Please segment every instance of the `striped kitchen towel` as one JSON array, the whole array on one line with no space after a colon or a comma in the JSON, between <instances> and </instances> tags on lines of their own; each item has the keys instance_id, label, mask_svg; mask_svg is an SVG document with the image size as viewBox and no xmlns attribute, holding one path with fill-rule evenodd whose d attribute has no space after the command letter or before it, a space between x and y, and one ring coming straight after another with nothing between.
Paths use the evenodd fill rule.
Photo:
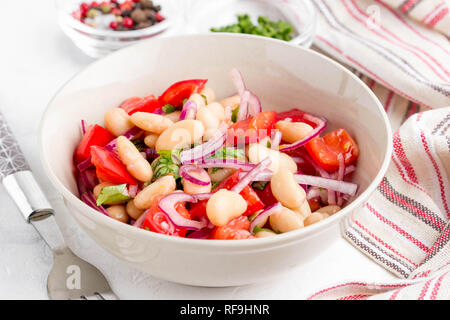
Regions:
<instances>
[{"instance_id":1,"label":"striped kitchen towel","mask_svg":"<svg viewBox=\"0 0 450 320\"><path fill-rule=\"evenodd\" d=\"M348 219L344 235L346 239L365 254L400 278L392 283L365 283L356 281L339 284L312 294L309 299L450 299L450 82L450 18L448 1L434 0L313 0L318 12L319 22L314 48L347 66L373 90L384 106L394 130L394 151L389 169L377 190L361 210Z\"/></svg>"}]
</instances>

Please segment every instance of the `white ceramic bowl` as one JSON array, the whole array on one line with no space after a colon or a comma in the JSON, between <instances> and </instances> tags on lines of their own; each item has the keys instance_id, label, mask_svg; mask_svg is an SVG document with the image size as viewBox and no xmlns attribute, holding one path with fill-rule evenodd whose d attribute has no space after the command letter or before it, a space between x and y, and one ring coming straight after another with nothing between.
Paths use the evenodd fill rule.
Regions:
<instances>
[{"instance_id":1,"label":"white ceramic bowl","mask_svg":"<svg viewBox=\"0 0 450 320\"><path fill-rule=\"evenodd\" d=\"M43 117L40 132L40 148L42 160L49 178L62 195L68 208L84 230L100 245L115 256L156 277L180 283L201 286L227 286L248 284L275 277L296 265L309 260L339 236L339 226L355 209L360 208L380 182L387 168L391 153L391 132L387 117L379 101L363 82L343 67L318 53L276 40L243 35L211 34L154 39L122 50L92 64L69 81L56 95L50 103ZM340 212L321 222L303 229L269 238L237 241L184 239L153 233L121 223L98 213L79 200L72 163L72 153L80 138L80 119L102 124L105 111L116 106L127 97L160 93L173 82L191 78L209 78L208 86L214 88L218 97L225 97L235 92L229 74L232 67L240 69L249 88L259 96L265 109L284 110L297 107L329 118L329 130L344 127L357 139L361 153L354 179L360 186L357 198Z\"/></svg>"}]
</instances>

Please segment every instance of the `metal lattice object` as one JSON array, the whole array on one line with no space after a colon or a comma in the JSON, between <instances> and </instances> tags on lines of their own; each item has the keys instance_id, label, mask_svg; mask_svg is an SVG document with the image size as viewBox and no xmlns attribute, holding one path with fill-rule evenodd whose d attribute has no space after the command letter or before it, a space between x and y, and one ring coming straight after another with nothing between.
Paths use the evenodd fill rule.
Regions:
<instances>
[{"instance_id":1,"label":"metal lattice object","mask_svg":"<svg viewBox=\"0 0 450 320\"><path fill-rule=\"evenodd\" d=\"M25 158L15 138L9 128L6 122L4 115L0 112L0 180L9 175L20 171L29 170L29 167Z\"/></svg>"}]
</instances>

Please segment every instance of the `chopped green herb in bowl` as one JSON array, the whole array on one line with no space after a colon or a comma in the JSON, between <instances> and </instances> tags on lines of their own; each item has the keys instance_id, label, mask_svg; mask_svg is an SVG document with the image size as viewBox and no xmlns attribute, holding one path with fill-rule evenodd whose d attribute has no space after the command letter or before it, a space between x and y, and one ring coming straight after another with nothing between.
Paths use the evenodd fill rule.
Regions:
<instances>
[{"instance_id":1,"label":"chopped green herb in bowl","mask_svg":"<svg viewBox=\"0 0 450 320\"><path fill-rule=\"evenodd\" d=\"M265 16L259 16L257 20L258 24L256 25L252 22L248 14L237 14L238 23L230 25L216 28L211 28L210 31L215 32L223 32L240 33L257 35L274 38L286 41L289 41L293 39L294 30L291 24L285 21L280 20L276 21L271 20Z\"/></svg>"}]
</instances>

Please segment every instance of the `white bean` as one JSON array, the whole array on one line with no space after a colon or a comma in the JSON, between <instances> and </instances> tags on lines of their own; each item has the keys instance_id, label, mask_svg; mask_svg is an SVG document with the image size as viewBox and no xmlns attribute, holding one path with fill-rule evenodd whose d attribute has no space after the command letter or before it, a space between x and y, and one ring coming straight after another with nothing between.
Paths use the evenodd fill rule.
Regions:
<instances>
[{"instance_id":1,"label":"white bean","mask_svg":"<svg viewBox=\"0 0 450 320\"><path fill-rule=\"evenodd\" d=\"M126 209L127 213L132 219L137 220L141 215L144 211L145 210L138 209L135 204L134 201L134 199L131 200L126 203Z\"/></svg>"},{"instance_id":2,"label":"white bean","mask_svg":"<svg viewBox=\"0 0 450 320\"><path fill-rule=\"evenodd\" d=\"M151 133L150 133L145 136L144 141L145 145L149 147L150 148L154 148L156 144L156 142L159 136L155 134Z\"/></svg>"},{"instance_id":3,"label":"white bean","mask_svg":"<svg viewBox=\"0 0 450 320\"><path fill-rule=\"evenodd\" d=\"M182 183L184 192L190 194L206 193L210 193L211 191L211 183L205 186L200 186L202 185L195 184L183 178ZM208 181L210 178L207 172L203 169L202 169L197 172L192 170L189 174L193 177L202 181Z\"/></svg>"},{"instance_id":4,"label":"white bean","mask_svg":"<svg viewBox=\"0 0 450 320\"><path fill-rule=\"evenodd\" d=\"M152 204L155 197L159 195L166 195L176 190L176 181L172 175L167 175L160 178L151 184L146 187L138 193L134 199L134 203L137 209L144 210L150 208Z\"/></svg>"},{"instance_id":5,"label":"white bean","mask_svg":"<svg viewBox=\"0 0 450 320\"><path fill-rule=\"evenodd\" d=\"M196 119L202 123L205 129L204 137L207 141L208 140L215 134L218 129L219 125L219 120L214 114L211 110L205 107L197 111L196 118Z\"/></svg>"},{"instance_id":6,"label":"white bean","mask_svg":"<svg viewBox=\"0 0 450 320\"><path fill-rule=\"evenodd\" d=\"M304 190L296 181L293 173L286 168L281 167L277 172L272 175L270 186L271 186L271 190L275 198L279 201L285 206L291 209L300 208L306 200L306 194Z\"/></svg>"},{"instance_id":7,"label":"white bean","mask_svg":"<svg viewBox=\"0 0 450 320\"><path fill-rule=\"evenodd\" d=\"M303 228L303 218L297 213L287 208L283 207L280 211L273 213L269 218L269 222L272 229L277 232L283 233L288 232L302 228Z\"/></svg>"},{"instance_id":8,"label":"white bean","mask_svg":"<svg viewBox=\"0 0 450 320\"><path fill-rule=\"evenodd\" d=\"M127 114L125 110L120 108L114 108L107 111L104 116L104 122L107 129L115 136L119 136L123 134L130 129L134 127L132 120L131 122L131 117Z\"/></svg>"},{"instance_id":9,"label":"white bean","mask_svg":"<svg viewBox=\"0 0 450 320\"><path fill-rule=\"evenodd\" d=\"M215 101L215 97L216 97L214 90L208 87L204 87L200 92L200 95L202 95L206 97L206 101L208 105L209 104Z\"/></svg>"},{"instance_id":10,"label":"white bean","mask_svg":"<svg viewBox=\"0 0 450 320\"><path fill-rule=\"evenodd\" d=\"M316 212L313 213L306 218L305 217L304 223L305 227L316 223L321 221L329 217L329 215L325 213L321 213L316 211Z\"/></svg>"},{"instance_id":11,"label":"white bean","mask_svg":"<svg viewBox=\"0 0 450 320\"><path fill-rule=\"evenodd\" d=\"M155 145L156 151L165 150L172 150L180 148L190 147L191 144L201 142L205 129L201 121L195 120L183 120L176 123L172 126L161 133Z\"/></svg>"},{"instance_id":12,"label":"white bean","mask_svg":"<svg viewBox=\"0 0 450 320\"><path fill-rule=\"evenodd\" d=\"M117 138L117 148L119 157L122 162L126 165L127 169L133 177L142 182L147 182L152 179L153 173L150 163L145 159L133 143L122 135Z\"/></svg>"},{"instance_id":13,"label":"white bean","mask_svg":"<svg viewBox=\"0 0 450 320\"><path fill-rule=\"evenodd\" d=\"M212 195L210 199L208 200L206 208L207 215L210 221L216 226L223 226L227 224L232 220L242 215L247 209L247 203L240 194L225 189L221 189Z\"/></svg>"},{"instance_id":14,"label":"white bean","mask_svg":"<svg viewBox=\"0 0 450 320\"><path fill-rule=\"evenodd\" d=\"M210 176L212 182L220 182L224 180L234 173L236 170L237 169L230 168L226 168L214 170L214 168L207 169Z\"/></svg>"},{"instance_id":15,"label":"white bean","mask_svg":"<svg viewBox=\"0 0 450 320\"><path fill-rule=\"evenodd\" d=\"M146 131L157 134L161 134L165 130L170 127L174 124L174 122L162 115L144 112L135 112L131 117L131 121L138 127Z\"/></svg>"},{"instance_id":16,"label":"white bean","mask_svg":"<svg viewBox=\"0 0 450 320\"><path fill-rule=\"evenodd\" d=\"M248 153L249 161L254 164L257 164L263 160L267 157L269 157L271 161L270 165L268 167L272 172L276 172L280 168L285 168L294 173L297 171L297 166L294 160L290 156L285 153L280 152L276 150L270 149L263 145L256 143L249 146Z\"/></svg>"},{"instance_id":17,"label":"white bean","mask_svg":"<svg viewBox=\"0 0 450 320\"><path fill-rule=\"evenodd\" d=\"M309 217L307 216L311 215L311 209L309 205L308 201L304 201L304 202L301 207L293 209L292 210L298 213L304 218Z\"/></svg>"},{"instance_id":18,"label":"white bean","mask_svg":"<svg viewBox=\"0 0 450 320\"><path fill-rule=\"evenodd\" d=\"M275 124L275 128L281 132L283 140L289 143L293 143L302 139L309 135L313 131L313 127L305 123L301 122L292 122L280 120Z\"/></svg>"},{"instance_id":19,"label":"white bean","mask_svg":"<svg viewBox=\"0 0 450 320\"><path fill-rule=\"evenodd\" d=\"M206 106L206 104L205 100L200 94L196 93L193 93L189 98L189 100L191 100L195 102L197 107L197 110L199 110Z\"/></svg>"},{"instance_id":20,"label":"white bean","mask_svg":"<svg viewBox=\"0 0 450 320\"><path fill-rule=\"evenodd\" d=\"M223 121L225 118L225 110L223 106L219 103L218 102L214 102L212 103L211 103L206 106L216 117L219 121Z\"/></svg>"},{"instance_id":21,"label":"white bean","mask_svg":"<svg viewBox=\"0 0 450 320\"><path fill-rule=\"evenodd\" d=\"M164 117L170 120L175 123L176 122L178 122L181 114L181 111L175 111L173 112L172 112L168 114L164 115Z\"/></svg>"},{"instance_id":22,"label":"white bean","mask_svg":"<svg viewBox=\"0 0 450 320\"><path fill-rule=\"evenodd\" d=\"M256 233L255 236L258 238L264 238L269 237L276 236L276 233L270 230L266 229L264 230L262 230Z\"/></svg>"},{"instance_id":23,"label":"white bean","mask_svg":"<svg viewBox=\"0 0 450 320\"><path fill-rule=\"evenodd\" d=\"M323 207L315 211L316 212L324 213L330 215L330 216L336 213L341 210L341 207L340 207L336 205L330 205Z\"/></svg>"},{"instance_id":24,"label":"white bean","mask_svg":"<svg viewBox=\"0 0 450 320\"><path fill-rule=\"evenodd\" d=\"M124 205L114 205L107 208L106 209L110 217L121 222L126 223L128 222L129 218Z\"/></svg>"},{"instance_id":25,"label":"white bean","mask_svg":"<svg viewBox=\"0 0 450 320\"><path fill-rule=\"evenodd\" d=\"M220 103L224 108L229 107L231 107L232 110L237 107L240 103L240 96L238 95L233 95L235 96L231 96L220 101Z\"/></svg>"}]
</instances>

